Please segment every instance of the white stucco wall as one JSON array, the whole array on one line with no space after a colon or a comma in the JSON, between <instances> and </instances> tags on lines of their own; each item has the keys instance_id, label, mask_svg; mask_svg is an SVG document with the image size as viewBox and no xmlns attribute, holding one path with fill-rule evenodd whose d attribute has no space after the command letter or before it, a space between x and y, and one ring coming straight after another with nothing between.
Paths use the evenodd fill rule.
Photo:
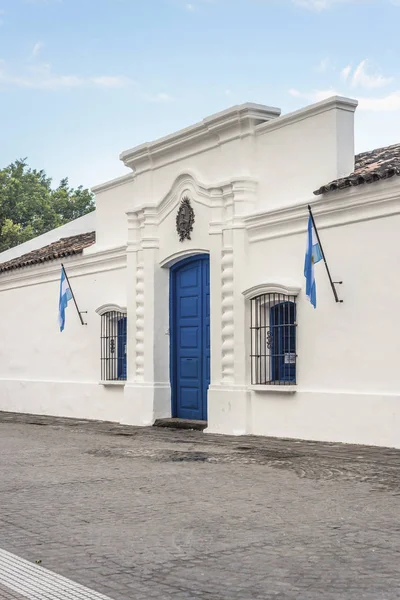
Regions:
<instances>
[{"instance_id":1,"label":"white stucco wall","mask_svg":"<svg viewBox=\"0 0 400 600\"><path fill-rule=\"evenodd\" d=\"M70 301L66 310L66 325L64 331L60 333L57 321L60 273L58 261L5 274L0 279L0 399L0 410L52 415L120 421L123 415L123 386L100 386L100 316L94 311L101 305L108 302L118 303L123 306L126 302L124 256L120 261L121 265L102 262L100 269L98 262L89 264L81 256L63 260L80 309L88 314L83 316L88 325L81 326L74 304Z\"/></svg>"},{"instance_id":2,"label":"white stucco wall","mask_svg":"<svg viewBox=\"0 0 400 600\"><path fill-rule=\"evenodd\" d=\"M315 198L312 193L318 186L352 171L354 164L354 101L335 98L279 118L277 110L248 104L214 116L182 132L121 154L132 174L96 187L96 243L80 257L69 259L71 282L82 310L88 310L88 327L82 327L70 303L64 335L59 333L56 325L59 267L54 263L0 276L0 312L15 318L0 319L0 409L115 420L138 425L151 425L156 418L171 416L169 309L169 267L185 257L201 253L210 254L211 318L211 383L208 394L208 432L253 434L395 446L400 447L400 386L397 375L398 340L395 311L400 299L395 270L400 259L397 238L400 216L400 184L396 178ZM249 301L243 293L256 285L283 285L300 289L297 302L298 344L297 386L287 394L270 387L256 390L250 383ZM126 385L105 388L99 384L99 318L94 309L108 302L128 307L128 373ZM307 204L311 202L334 280L344 280L338 291L344 303L336 305L322 262L316 266L318 309L314 310L305 298L303 269L308 213ZM180 242L176 233L176 212L183 197L189 196L196 216L191 239ZM24 309L29 294L29 310Z\"/></svg>"},{"instance_id":3,"label":"white stucco wall","mask_svg":"<svg viewBox=\"0 0 400 600\"><path fill-rule=\"evenodd\" d=\"M313 308L305 296L303 275L305 232L289 234L288 228L278 237L252 243L249 247L248 262L253 267L245 274L246 288L262 282L278 281L282 274L298 282L303 289L298 298L297 320L298 324L298 345L297 390L295 394L250 391L250 413L251 431L256 434L383 445L400 447L400 386L398 378L397 359L400 350L393 312L400 301L400 290L395 275L400 256L396 233L400 224L400 215L364 220L362 208L358 215L351 215L351 210L344 211L334 221L330 215L319 218L321 225L320 234L334 280L343 280L343 285L336 286L343 304L335 303L323 263L318 263L315 268L317 285L317 310ZM368 197L375 189L359 189ZM390 182L387 187L396 186L397 182ZM338 225L339 220L349 222Z\"/></svg>"},{"instance_id":4,"label":"white stucco wall","mask_svg":"<svg viewBox=\"0 0 400 600\"><path fill-rule=\"evenodd\" d=\"M153 363L153 372L131 365L130 387L132 398L140 397L140 410L131 414L132 422L143 424L156 416L170 415L169 362L168 312L160 308L168 306L169 280L160 272L179 258L200 252L209 252L211 267L211 292L212 380L208 395L209 431L224 433L247 433L400 446L396 425L400 416L399 408L400 387L396 381L396 357L398 346L396 335L388 339L392 317L383 307L398 300L391 275L398 259L395 234L399 217L386 218L386 209L392 214L391 200L377 208L374 198L377 188L367 187L318 200L311 193L322 183L351 172L354 166L354 140L353 119L356 102L340 100L322 103L291 115L255 125L252 135L235 135L204 150L205 139L196 154L194 143L184 150L170 147L164 157L160 146L149 164L143 156L129 158L135 171L135 193L130 207L133 262L130 277L135 281L137 264L140 272L139 296L132 294L131 321L143 312L139 327L145 331L146 343L135 353L139 365ZM254 285L288 282L304 290L303 265L309 202L314 204L334 277L343 279L343 304L335 304L322 263L317 268L319 310L314 311L301 290L298 299L298 383L294 394L254 390L250 384L248 315L249 303L244 300L243 292ZM174 233L176 212L183 195L190 196L196 217L192 239L181 244ZM369 241L375 236L382 240L388 235L392 241L377 253ZM393 183L379 183L380 197L389 198L393 193ZM380 288L380 300L372 289L379 275L390 282ZM156 386L165 395L156 408ZM378 350L384 347L391 358L382 360ZM388 261L383 260L387 251L393 257Z\"/></svg>"},{"instance_id":5,"label":"white stucco wall","mask_svg":"<svg viewBox=\"0 0 400 600\"><path fill-rule=\"evenodd\" d=\"M88 253L94 253L106 249L125 246L127 238L127 231L126 212L129 208L132 202L134 190L132 177L128 174L106 184L95 187L91 190L96 194L96 244L85 251Z\"/></svg>"},{"instance_id":6,"label":"white stucco wall","mask_svg":"<svg viewBox=\"0 0 400 600\"><path fill-rule=\"evenodd\" d=\"M256 149L254 167L259 183L259 191L257 203L257 210L280 208L308 198L321 185L335 179L350 174L354 169L354 114L356 102L338 100L337 102L322 102L258 126L255 139Z\"/></svg>"}]
</instances>

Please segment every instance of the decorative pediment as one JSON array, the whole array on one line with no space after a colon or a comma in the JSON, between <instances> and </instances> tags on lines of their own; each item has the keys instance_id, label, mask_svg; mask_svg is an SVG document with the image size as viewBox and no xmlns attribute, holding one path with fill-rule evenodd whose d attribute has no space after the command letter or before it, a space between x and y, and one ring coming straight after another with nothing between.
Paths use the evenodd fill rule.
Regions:
<instances>
[{"instance_id":1,"label":"decorative pediment","mask_svg":"<svg viewBox=\"0 0 400 600\"><path fill-rule=\"evenodd\" d=\"M245 298L249 300L258 296L266 294L281 294L287 296L297 296L301 290L301 286L293 282L275 283L264 283L256 285L242 292Z\"/></svg>"},{"instance_id":2,"label":"decorative pediment","mask_svg":"<svg viewBox=\"0 0 400 600\"><path fill-rule=\"evenodd\" d=\"M101 316L109 312L114 312L127 313L127 308L113 303L107 303L97 308L95 312Z\"/></svg>"},{"instance_id":3,"label":"decorative pediment","mask_svg":"<svg viewBox=\"0 0 400 600\"><path fill-rule=\"evenodd\" d=\"M193 202L209 207L222 207L225 200L233 198L242 203L248 203L249 207L254 205L257 188L257 183L255 179L247 176L239 177L226 181L216 182L212 185L201 183L197 175L192 171L185 171L178 175L169 189L158 203L150 202L137 206L134 210L128 212L131 215L137 215L148 220L147 216L151 215L151 219L156 223L162 222L172 211L176 209L183 198L188 197Z\"/></svg>"},{"instance_id":4,"label":"decorative pediment","mask_svg":"<svg viewBox=\"0 0 400 600\"><path fill-rule=\"evenodd\" d=\"M195 201L208 207L212 207L215 197L217 200L222 198L223 191L219 184L208 186L200 183L198 178L192 173L188 172L184 172L177 177L169 190L162 199L157 208L159 221L163 221L185 198L189 199L191 203Z\"/></svg>"}]
</instances>

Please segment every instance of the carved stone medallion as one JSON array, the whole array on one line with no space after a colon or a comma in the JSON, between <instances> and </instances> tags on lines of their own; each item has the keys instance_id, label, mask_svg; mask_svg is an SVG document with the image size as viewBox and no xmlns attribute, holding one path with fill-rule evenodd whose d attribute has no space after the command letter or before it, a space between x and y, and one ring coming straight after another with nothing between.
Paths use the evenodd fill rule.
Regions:
<instances>
[{"instance_id":1,"label":"carved stone medallion","mask_svg":"<svg viewBox=\"0 0 400 600\"><path fill-rule=\"evenodd\" d=\"M176 218L176 227L180 242L182 242L186 239L191 240L191 233L193 230L193 226L195 218L194 212L188 197L184 197L181 201L180 206Z\"/></svg>"}]
</instances>

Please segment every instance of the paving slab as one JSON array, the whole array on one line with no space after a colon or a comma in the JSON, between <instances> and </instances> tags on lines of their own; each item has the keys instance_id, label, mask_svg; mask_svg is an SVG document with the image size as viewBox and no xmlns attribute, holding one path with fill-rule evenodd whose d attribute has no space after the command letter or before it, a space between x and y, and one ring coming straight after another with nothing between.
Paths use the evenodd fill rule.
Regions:
<instances>
[{"instance_id":1,"label":"paving slab","mask_svg":"<svg viewBox=\"0 0 400 600\"><path fill-rule=\"evenodd\" d=\"M390 600L400 598L400 450L266 438L218 436L197 431L156 428L135 428L111 423L0 413L0 549L49 571L114 600L186 599L223 600L250 599L317 600ZM21 590L10 590L5 579L0 581L0 598L20 598ZM0 568L5 555L0 552Z\"/></svg>"}]
</instances>

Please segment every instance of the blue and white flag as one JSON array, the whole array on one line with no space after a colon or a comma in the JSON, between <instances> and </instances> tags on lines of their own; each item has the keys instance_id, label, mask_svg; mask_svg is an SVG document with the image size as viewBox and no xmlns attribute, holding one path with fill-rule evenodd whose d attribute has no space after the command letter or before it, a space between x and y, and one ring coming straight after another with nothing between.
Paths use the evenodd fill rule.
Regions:
<instances>
[{"instance_id":1,"label":"blue and white flag","mask_svg":"<svg viewBox=\"0 0 400 600\"><path fill-rule=\"evenodd\" d=\"M61 272L60 288L59 307L59 312L58 319L60 328L60 332L62 332L64 328L65 324L65 310L67 307L68 303L72 298L72 293L67 279L65 273L63 266Z\"/></svg>"},{"instance_id":2,"label":"blue and white flag","mask_svg":"<svg viewBox=\"0 0 400 600\"><path fill-rule=\"evenodd\" d=\"M310 215L308 223L308 232L306 253L305 258L304 273L306 280L306 295L315 309L316 307L316 286L314 272L314 265L322 259L322 252L320 247L311 215Z\"/></svg>"}]
</instances>

